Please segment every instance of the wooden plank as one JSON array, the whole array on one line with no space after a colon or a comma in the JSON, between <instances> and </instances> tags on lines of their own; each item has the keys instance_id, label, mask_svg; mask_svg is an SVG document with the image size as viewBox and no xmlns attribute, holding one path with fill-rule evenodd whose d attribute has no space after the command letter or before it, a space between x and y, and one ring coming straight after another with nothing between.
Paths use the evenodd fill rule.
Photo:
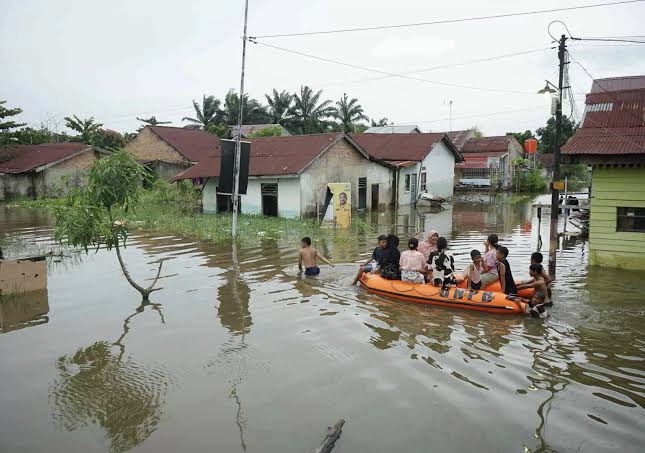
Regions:
<instances>
[{"instance_id":1,"label":"wooden plank","mask_svg":"<svg viewBox=\"0 0 645 453\"><path fill-rule=\"evenodd\" d=\"M0 295L20 294L33 291L44 290L47 286L47 263L44 257L37 257L35 258L16 260L6 260L0 261Z\"/></svg>"},{"instance_id":2,"label":"wooden plank","mask_svg":"<svg viewBox=\"0 0 645 453\"><path fill-rule=\"evenodd\" d=\"M605 240L613 240L628 241L632 243L641 243L645 244L645 233L629 232L610 232L612 231L602 232L595 229L592 234L593 235L592 240Z\"/></svg>"}]
</instances>

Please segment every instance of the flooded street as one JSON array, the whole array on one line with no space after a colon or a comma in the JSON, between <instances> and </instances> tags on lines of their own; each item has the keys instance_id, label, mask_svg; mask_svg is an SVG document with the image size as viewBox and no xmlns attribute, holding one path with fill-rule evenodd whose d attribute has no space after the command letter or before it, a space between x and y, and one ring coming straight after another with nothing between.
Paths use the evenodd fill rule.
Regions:
<instances>
[{"instance_id":1,"label":"flooded street","mask_svg":"<svg viewBox=\"0 0 645 453\"><path fill-rule=\"evenodd\" d=\"M319 278L302 278L297 271L297 242L262 239L233 248L176 237L140 234L133 237L124 255L136 280L154 277L157 259L166 257L158 291L146 306L122 276L114 252L81 254L63 249L63 258L50 258L48 291L0 302L0 452L206 452L306 452L319 446L327 426L342 417L348 421L333 452L407 452L642 451L645 443L645 281L641 273L587 267L587 242L575 237L564 238L558 256L558 279L553 289L555 304L548 319L541 320L416 305L374 295L350 284L358 262L369 257L376 238L329 243L313 237L314 245L338 265L333 269L323 265ZM526 278L530 254L537 248L538 222L532 199L490 199L472 194L439 213L368 214L366 218L385 232L391 223L438 230L447 237L460 271L466 266L471 248L483 249L484 236L495 231L509 251L515 277ZM51 219L34 211L0 207L0 230L7 258L53 249ZM548 246L548 213L544 211L541 227L545 260ZM406 238L405 226L398 226L399 236ZM240 270L232 264L236 253Z\"/></svg>"}]
</instances>

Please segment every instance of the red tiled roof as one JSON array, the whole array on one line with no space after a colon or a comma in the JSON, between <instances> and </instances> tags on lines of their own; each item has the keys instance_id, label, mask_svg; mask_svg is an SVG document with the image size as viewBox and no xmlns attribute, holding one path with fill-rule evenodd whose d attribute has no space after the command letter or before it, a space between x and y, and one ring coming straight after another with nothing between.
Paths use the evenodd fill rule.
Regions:
<instances>
[{"instance_id":1,"label":"red tiled roof","mask_svg":"<svg viewBox=\"0 0 645 453\"><path fill-rule=\"evenodd\" d=\"M256 138L247 140L251 142L251 152L249 166L249 176L257 176L290 175L299 173L323 151L342 135L338 133ZM192 167L176 176L174 180L219 176L220 166L220 155L210 155Z\"/></svg>"},{"instance_id":2,"label":"red tiled roof","mask_svg":"<svg viewBox=\"0 0 645 453\"><path fill-rule=\"evenodd\" d=\"M637 89L639 90L593 93L587 94L584 120L582 126L586 128L603 127L634 127L645 126L645 89Z\"/></svg>"},{"instance_id":3,"label":"red tiled roof","mask_svg":"<svg viewBox=\"0 0 645 453\"><path fill-rule=\"evenodd\" d=\"M449 137L455 146L459 151L462 151L463 147L466 142L471 136L474 132L470 129L467 130L462 130L452 131L446 132Z\"/></svg>"},{"instance_id":4,"label":"red tiled roof","mask_svg":"<svg viewBox=\"0 0 645 453\"><path fill-rule=\"evenodd\" d=\"M91 147L85 143L66 142L61 143L56 143L36 145L18 145L3 149L0 149L0 173L19 173L31 171L52 163L69 158Z\"/></svg>"},{"instance_id":5,"label":"red tiled roof","mask_svg":"<svg viewBox=\"0 0 645 453\"><path fill-rule=\"evenodd\" d=\"M577 155L614 155L645 154L645 127L602 128L590 128L584 127L578 129L562 149L562 154Z\"/></svg>"},{"instance_id":6,"label":"red tiled roof","mask_svg":"<svg viewBox=\"0 0 645 453\"><path fill-rule=\"evenodd\" d=\"M186 128L159 126L145 126L148 128L182 155L189 161L196 162L209 155L219 151L220 138L203 130Z\"/></svg>"},{"instance_id":7,"label":"red tiled roof","mask_svg":"<svg viewBox=\"0 0 645 453\"><path fill-rule=\"evenodd\" d=\"M597 93L609 91L619 91L628 90L645 89L645 76L627 76L623 77L619 77L599 79L595 79L592 84L591 93Z\"/></svg>"},{"instance_id":8,"label":"red tiled roof","mask_svg":"<svg viewBox=\"0 0 645 453\"><path fill-rule=\"evenodd\" d=\"M492 136L488 137L474 137L469 139L463 146L461 151L464 153L479 153L502 152L507 152L509 144L513 137L511 136Z\"/></svg>"},{"instance_id":9,"label":"red tiled roof","mask_svg":"<svg viewBox=\"0 0 645 453\"><path fill-rule=\"evenodd\" d=\"M432 149L435 144L443 140L447 145L455 157L457 162L462 160L461 155L449 138L445 133L371 134L373 133L363 133L361 134L350 134L350 137L356 141L369 155L379 160L394 161L422 161L425 157Z\"/></svg>"}]
</instances>

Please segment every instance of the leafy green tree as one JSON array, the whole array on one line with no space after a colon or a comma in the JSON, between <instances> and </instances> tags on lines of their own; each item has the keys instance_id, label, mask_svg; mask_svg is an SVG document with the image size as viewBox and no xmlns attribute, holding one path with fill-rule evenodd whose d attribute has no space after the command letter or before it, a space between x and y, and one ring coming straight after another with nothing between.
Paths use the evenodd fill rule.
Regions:
<instances>
[{"instance_id":1,"label":"leafy green tree","mask_svg":"<svg viewBox=\"0 0 645 453\"><path fill-rule=\"evenodd\" d=\"M342 98L336 102L336 106L334 109L334 117L339 120L341 129L345 132L354 132L355 128L354 123L357 123L362 120L368 120L368 117L364 114L362 106L358 102L357 98L348 99L348 95L344 93Z\"/></svg>"},{"instance_id":2,"label":"leafy green tree","mask_svg":"<svg viewBox=\"0 0 645 453\"><path fill-rule=\"evenodd\" d=\"M221 138L227 137L226 136L230 128L226 125L225 124L221 124L219 125L213 125L208 127L207 132L208 132Z\"/></svg>"},{"instance_id":3,"label":"leafy green tree","mask_svg":"<svg viewBox=\"0 0 645 453\"><path fill-rule=\"evenodd\" d=\"M16 143L15 133L11 130L21 127L25 125L25 123L18 123L12 120L5 121L5 119L18 115L23 112L21 108L8 108L3 105L6 104L6 100L0 100L0 146Z\"/></svg>"},{"instance_id":4,"label":"leafy green tree","mask_svg":"<svg viewBox=\"0 0 645 453\"><path fill-rule=\"evenodd\" d=\"M294 115L296 128L301 133L308 134L326 131L329 123L326 119L334 115L334 107L330 105L333 101L329 100L320 101L322 89L315 93L309 86L301 86L300 94L294 94Z\"/></svg>"},{"instance_id":5,"label":"leafy green tree","mask_svg":"<svg viewBox=\"0 0 645 453\"><path fill-rule=\"evenodd\" d=\"M161 121L157 120L155 116L151 116L150 118L141 118L137 117L135 118L146 125L157 126L157 125L170 124L173 122L169 121Z\"/></svg>"},{"instance_id":6,"label":"leafy green tree","mask_svg":"<svg viewBox=\"0 0 645 453\"><path fill-rule=\"evenodd\" d=\"M242 124L265 124L271 121L271 117L264 106L262 106L258 100L249 98L246 93L243 97L243 119ZM225 98L224 109L224 115L226 123L231 126L237 124L239 119L240 99L239 95L234 90L230 89Z\"/></svg>"},{"instance_id":7,"label":"leafy green tree","mask_svg":"<svg viewBox=\"0 0 645 453\"><path fill-rule=\"evenodd\" d=\"M372 119L371 122L371 127L384 127L388 125L389 123L389 121L387 117L384 117L377 121L376 121Z\"/></svg>"},{"instance_id":8,"label":"leafy green tree","mask_svg":"<svg viewBox=\"0 0 645 453\"><path fill-rule=\"evenodd\" d=\"M279 125L274 125L276 126L267 127L256 132L248 135L248 138L269 137L276 136L282 136L283 130Z\"/></svg>"},{"instance_id":9,"label":"leafy green tree","mask_svg":"<svg viewBox=\"0 0 645 453\"><path fill-rule=\"evenodd\" d=\"M285 90L279 92L275 89L273 89L271 95L266 94L265 97L268 104L268 112L271 119L271 123L285 125L293 118L293 95Z\"/></svg>"},{"instance_id":10,"label":"leafy green tree","mask_svg":"<svg viewBox=\"0 0 645 453\"><path fill-rule=\"evenodd\" d=\"M532 131L528 130L525 131L521 133L517 132L509 133L512 135L517 139L520 144L524 145L524 142L529 139L534 139L535 137Z\"/></svg>"},{"instance_id":11,"label":"leafy green tree","mask_svg":"<svg viewBox=\"0 0 645 453\"><path fill-rule=\"evenodd\" d=\"M98 129L94 134L91 141L91 145L107 150L116 150L121 148L126 145L126 140L123 135L116 131L108 129Z\"/></svg>"},{"instance_id":12,"label":"leafy green tree","mask_svg":"<svg viewBox=\"0 0 645 453\"><path fill-rule=\"evenodd\" d=\"M473 132L473 136L476 138L480 138L483 137L483 134L479 127L476 124L469 129Z\"/></svg>"},{"instance_id":13,"label":"leafy green tree","mask_svg":"<svg viewBox=\"0 0 645 453\"><path fill-rule=\"evenodd\" d=\"M539 138L538 149L540 153L551 153L554 151L555 139L555 117L549 118L545 127L539 128L536 130L536 134ZM577 124L565 115L562 116L562 131L560 141L560 146L563 146L575 132L578 126Z\"/></svg>"},{"instance_id":14,"label":"leafy green tree","mask_svg":"<svg viewBox=\"0 0 645 453\"><path fill-rule=\"evenodd\" d=\"M160 275L163 260L160 261L157 273L150 286L145 288L135 283L128 271L122 256L121 247L125 246L128 235L127 219L128 213L140 206L144 182L148 179L145 168L137 162L132 155L122 149L96 161L90 169L88 177L88 183L85 187L71 190L64 204L55 209L56 219L55 238L59 241L75 247L82 247L87 252L90 247L97 249L104 245L109 251L114 247L122 271L128 283L140 293L145 301L151 293L159 288L154 288Z\"/></svg>"},{"instance_id":15,"label":"leafy green tree","mask_svg":"<svg viewBox=\"0 0 645 453\"><path fill-rule=\"evenodd\" d=\"M182 121L187 121L192 124L185 127L194 128L200 128L207 131L209 127L221 124L223 121L223 113L221 109L221 101L213 96L208 96L204 95L201 106L193 99L193 106L195 110L196 118L186 117L182 118Z\"/></svg>"},{"instance_id":16,"label":"leafy green tree","mask_svg":"<svg viewBox=\"0 0 645 453\"><path fill-rule=\"evenodd\" d=\"M77 115L73 115L73 117L64 117L66 127L75 131L80 134L80 140L84 143L90 144L94 136L103 125L102 123L97 123L93 117L85 119L80 119Z\"/></svg>"}]
</instances>

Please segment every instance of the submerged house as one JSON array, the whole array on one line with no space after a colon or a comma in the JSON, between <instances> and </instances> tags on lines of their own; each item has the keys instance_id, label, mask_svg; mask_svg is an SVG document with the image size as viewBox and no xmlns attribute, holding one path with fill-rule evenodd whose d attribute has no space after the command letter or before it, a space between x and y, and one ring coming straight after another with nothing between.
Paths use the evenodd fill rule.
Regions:
<instances>
[{"instance_id":1,"label":"submerged house","mask_svg":"<svg viewBox=\"0 0 645 453\"><path fill-rule=\"evenodd\" d=\"M513 161L524 156L523 146L512 134L503 136L473 137L468 139L463 145L461 152L465 161L458 164L455 179L455 185L508 188L512 185L513 175Z\"/></svg>"},{"instance_id":2,"label":"submerged house","mask_svg":"<svg viewBox=\"0 0 645 453\"><path fill-rule=\"evenodd\" d=\"M562 149L563 158L571 162L592 165L592 190L590 199L589 250L589 264L620 268L645 270L645 76L594 79L590 93L586 95L584 115L579 128Z\"/></svg>"},{"instance_id":3,"label":"submerged house","mask_svg":"<svg viewBox=\"0 0 645 453\"><path fill-rule=\"evenodd\" d=\"M61 178L65 176L70 187L78 187L86 183L88 168L105 152L99 149L83 143L69 142L35 145L18 145L0 149L0 200L20 196L33 198L60 194L64 189Z\"/></svg>"},{"instance_id":4,"label":"submerged house","mask_svg":"<svg viewBox=\"0 0 645 453\"><path fill-rule=\"evenodd\" d=\"M217 136L199 129L161 126L145 126L136 137L125 146L125 150L132 154L158 177L169 180L179 173L189 168L219 148L220 140Z\"/></svg>"},{"instance_id":5,"label":"submerged house","mask_svg":"<svg viewBox=\"0 0 645 453\"><path fill-rule=\"evenodd\" d=\"M397 205L406 205L415 204L421 193L429 193L437 197L447 198L452 197L454 188L453 182L454 178L455 164L464 160L446 133L373 134L364 133L350 135L371 157L386 162L394 168L393 175L394 199Z\"/></svg>"},{"instance_id":6,"label":"submerged house","mask_svg":"<svg viewBox=\"0 0 645 453\"><path fill-rule=\"evenodd\" d=\"M320 213L324 202L328 183L351 183L351 206L360 209L377 209L389 205L392 201L392 166L372 157L354 137L343 133L327 133L308 135L256 138L251 139L248 186L246 195L240 197L241 213L288 217L314 216ZM221 151L213 149L209 156L194 166L176 176L174 180L203 178L204 182L202 200L204 212L219 212L228 210L230 203L230 195L218 195L217 189L220 173Z\"/></svg>"}]
</instances>

